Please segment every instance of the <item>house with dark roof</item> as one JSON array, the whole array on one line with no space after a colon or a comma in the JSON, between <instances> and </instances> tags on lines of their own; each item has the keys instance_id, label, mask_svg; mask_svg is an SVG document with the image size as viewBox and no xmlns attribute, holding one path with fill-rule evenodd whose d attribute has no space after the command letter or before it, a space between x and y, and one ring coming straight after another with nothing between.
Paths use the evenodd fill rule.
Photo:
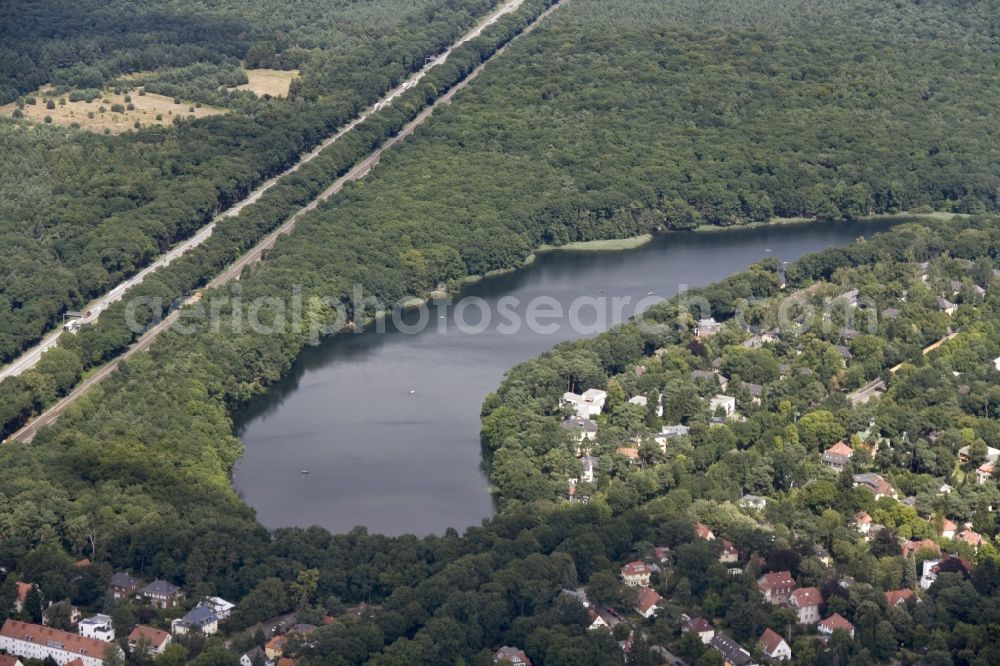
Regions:
<instances>
[{"instance_id":1,"label":"house with dark roof","mask_svg":"<svg viewBox=\"0 0 1000 666\"><path fill-rule=\"evenodd\" d=\"M139 590L139 596L146 600L152 605L162 609L172 608L177 606L184 597L183 591L175 585L163 580L156 580Z\"/></svg>"},{"instance_id":2,"label":"house with dark roof","mask_svg":"<svg viewBox=\"0 0 1000 666\"><path fill-rule=\"evenodd\" d=\"M749 651L744 648L733 639L724 634L720 633L714 636L710 642L710 646L722 655L727 665L734 666L756 666L756 663Z\"/></svg>"},{"instance_id":3,"label":"house with dark roof","mask_svg":"<svg viewBox=\"0 0 1000 666\"><path fill-rule=\"evenodd\" d=\"M863 473L853 475L853 487L865 487L874 494L876 499L884 497L890 497L893 499L898 499L898 492L892 484L879 474L875 473Z\"/></svg>"},{"instance_id":4,"label":"house with dark roof","mask_svg":"<svg viewBox=\"0 0 1000 666\"><path fill-rule=\"evenodd\" d=\"M126 572L117 572L112 575L109 586L113 597L116 599L125 599L134 597L142 584L141 580L132 576Z\"/></svg>"},{"instance_id":5,"label":"house with dark roof","mask_svg":"<svg viewBox=\"0 0 1000 666\"><path fill-rule=\"evenodd\" d=\"M187 613L181 618L174 619L171 623L171 632L175 635L185 635L194 632L199 632L205 635L209 635L217 633L219 619L211 609L203 606L198 606Z\"/></svg>"},{"instance_id":6,"label":"house with dark roof","mask_svg":"<svg viewBox=\"0 0 1000 666\"><path fill-rule=\"evenodd\" d=\"M685 615L682 619L681 631L684 633L693 632L699 636L703 644L708 645L715 635L715 631L713 625L704 618L700 617L694 618L690 618Z\"/></svg>"}]
</instances>

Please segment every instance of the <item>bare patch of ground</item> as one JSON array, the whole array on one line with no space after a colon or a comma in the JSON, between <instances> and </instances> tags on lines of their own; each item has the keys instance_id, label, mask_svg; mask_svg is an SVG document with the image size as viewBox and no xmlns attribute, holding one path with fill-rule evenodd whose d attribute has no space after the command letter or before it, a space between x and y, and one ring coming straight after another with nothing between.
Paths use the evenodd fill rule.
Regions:
<instances>
[{"instance_id":1,"label":"bare patch of ground","mask_svg":"<svg viewBox=\"0 0 1000 666\"><path fill-rule=\"evenodd\" d=\"M198 118L224 113L224 109L197 105L151 93L141 95L136 92L118 94L104 90L102 97L90 101L69 101L68 95L55 95L51 88L46 87L25 97L35 97L36 104L26 104L21 111L24 117L32 121L42 123L49 117L52 124L63 125L77 124L83 129L96 132L119 133L135 129L135 123L139 122L141 126L172 124L174 118ZM0 106L0 116L11 117L17 108L16 102ZM48 109L46 103L51 100L55 108Z\"/></svg>"},{"instance_id":2,"label":"bare patch of ground","mask_svg":"<svg viewBox=\"0 0 1000 666\"><path fill-rule=\"evenodd\" d=\"M235 87L236 90L248 90L260 96L267 95L271 97L284 97L288 95L291 81L299 76L299 70L247 69L243 69L249 80L248 83Z\"/></svg>"}]
</instances>

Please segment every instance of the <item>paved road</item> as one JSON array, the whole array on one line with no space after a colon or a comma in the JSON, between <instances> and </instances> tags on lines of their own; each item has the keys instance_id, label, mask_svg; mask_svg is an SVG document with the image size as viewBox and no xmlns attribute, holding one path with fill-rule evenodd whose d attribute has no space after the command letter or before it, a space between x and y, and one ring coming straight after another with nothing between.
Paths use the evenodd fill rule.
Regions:
<instances>
[{"instance_id":1,"label":"paved road","mask_svg":"<svg viewBox=\"0 0 1000 666\"><path fill-rule=\"evenodd\" d=\"M449 103L456 93L463 89L485 69L492 58L480 65L406 125L397 135L387 140L308 204L299 210L279 227L207 284L207 288L216 288L238 278L246 267L259 261L263 253L272 247L280 236L291 232L302 216L313 210L324 201L342 190L347 183L361 179L376 165L383 153L407 137L440 106ZM139 352L147 350L155 339L178 319L181 311L177 309L151 328L120 356L112 360L82 382L70 393L8 438L8 441L30 442L41 428L54 422L65 409L112 373L119 364ZM541 21L568 0L562 0L543 13L520 34L527 34ZM505 7L515 8L524 0L512 0L496 11L506 13ZM494 58L507 50L509 44L496 51ZM476 29L481 31L485 24Z\"/></svg>"},{"instance_id":2,"label":"paved road","mask_svg":"<svg viewBox=\"0 0 1000 666\"><path fill-rule=\"evenodd\" d=\"M312 150L300 156L299 160L287 170L265 181L243 199L218 215L189 238L173 247L139 272L83 307L82 311L91 313L82 319L80 323L93 323L105 309L122 298L128 289L142 282L148 275L169 264L188 251L200 245L211 236L217 222L225 218L237 215L247 206L257 202L263 194L283 178L314 159L324 150L352 130L374 112L389 104L399 95L420 81L433 66L444 63L456 47L480 35L483 30L504 15L518 8L524 0L508 0L495 9L445 51L427 62L423 68L409 77L333 135L327 138ZM0 369L0 381L9 376L16 376L35 366L44 352L55 346L63 330L61 326L45 334L41 341L4 367Z\"/></svg>"}]
</instances>

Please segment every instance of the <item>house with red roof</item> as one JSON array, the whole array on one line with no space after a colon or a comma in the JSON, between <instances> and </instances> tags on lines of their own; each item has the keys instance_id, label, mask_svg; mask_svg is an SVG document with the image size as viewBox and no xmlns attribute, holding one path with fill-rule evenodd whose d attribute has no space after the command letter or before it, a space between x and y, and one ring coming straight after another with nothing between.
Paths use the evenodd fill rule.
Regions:
<instances>
[{"instance_id":1,"label":"house with red roof","mask_svg":"<svg viewBox=\"0 0 1000 666\"><path fill-rule=\"evenodd\" d=\"M654 590L645 586L639 591L635 608L638 613L643 617L648 619L655 614L658 609L658 604L662 601L662 597Z\"/></svg>"},{"instance_id":2,"label":"house with red roof","mask_svg":"<svg viewBox=\"0 0 1000 666\"><path fill-rule=\"evenodd\" d=\"M83 666L103 666L104 658L107 652L119 650L115 644L43 626L7 619L0 631L0 649L10 654L30 659L43 660L48 657L65 666L75 660L81 661Z\"/></svg>"},{"instance_id":3,"label":"house with red roof","mask_svg":"<svg viewBox=\"0 0 1000 666\"><path fill-rule=\"evenodd\" d=\"M695 533L696 537L701 539L710 541L715 540L715 536L711 529L702 523L695 523Z\"/></svg>"},{"instance_id":4,"label":"house with red roof","mask_svg":"<svg viewBox=\"0 0 1000 666\"><path fill-rule=\"evenodd\" d=\"M16 656L10 655L0 654L0 666L25 666Z\"/></svg>"},{"instance_id":5,"label":"house with red roof","mask_svg":"<svg viewBox=\"0 0 1000 666\"><path fill-rule=\"evenodd\" d=\"M870 531L870 527L873 521L870 515L864 511L859 511L854 516L854 524L859 533L867 535Z\"/></svg>"},{"instance_id":6,"label":"house with red roof","mask_svg":"<svg viewBox=\"0 0 1000 666\"><path fill-rule=\"evenodd\" d=\"M170 633L145 625L137 625L128 636L128 641L130 649L134 654L144 644L147 648L150 654L162 654L166 646L170 644L172 637Z\"/></svg>"},{"instance_id":7,"label":"house with red roof","mask_svg":"<svg viewBox=\"0 0 1000 666\"><path fill-rule=\"evenodd\" d=\"M719 556L719 561L723 563L736 563L739 559L739 551L731 541L727 540L723 540L723 547Z\"/></svg>"},{"instance_id":8,"label":"house with red roof","mask_svg":"<svg viewBox=\"0 0 1000 666\"><path fill-rule=\"evenodd\" d=\"M885 594L886 601L889 608L893 608L905 604L905 602L913 596L913 591L909 589L900 589L898 590L886 591Z\"/></svg>"},{"instance_id":9,"label":"house with red roof","mask_svg":"<svg viewBox=\"0 0 1000 666\"><path fill-rule=\"evenodd\" d=\"M984 463L976 469L977 483L981 485L984 484L993 477L994 469L994 463L990 462Z\"/></svg>"},{"instance_id":10,"label":"house with red roof","mask_svg":"<svg viewBox=\"0 0 1000 666\"><path fill-rule=\"evenodd\" d=\"M851 447L842 441L840 441L835 444L824 451L822 455L822 462L837 472L843 471L853 455L854 451Z\"/></svg>"},{"instance_id":11,"label":"house with red roof","mask_svg":"<svg viewBox=\"0 0 1000 666\"><path fill-rule=\"evenodd\" d=\"M820 607L823 602L823 597L819 589L815 587L796 588L789 594L788 601L788 606L797 613L797 622L800 624L814 624L818 622L820 618Z\"/></svg>"},{"instance_id":12,"label":"house with red roof","mask_svg":"<svg viewBox=\"0 0 1000 666\"><path fill-rule=\"evenodd\" d=\"M838 613L835 613L820 622L817 627L818 631L823 635L830 636L836 631L843 631L848 634L851 638L854 638L855 629L854 625Z\"/></svg>"},{"instance_id":13,"label":"house with red roof","mask_svg":"<svg viewBox=\"0 0 1000 666\"><path fill-rule=\"evenodd\" d=\"M965 529L956 535L956 540L963 542L972 547L974 551L978 551L979 547L983 545L987 540L979 533L969 529Z\"/></svg>"},{"instance_id":14,"label":"house with red roof","mask_svg":"<svg viewBox=\"0 0 1000 666\"><path fill-rule=\"evenodd\" d=\"M627 563L622 567L620 572L621 578L624 584L631 587L643 587L648 586L650 580L650 576L653 570L651 566L639 560Z\"/></svg>"},{"instance_id":15,"label":"house with red roof","mask_svg":"<svg viewBox=\"0 0 1000 666\"><path fill-rule=\"evenodd\" d=\"M765 574L758 579L758 588L764 596L766 601L773 604L782 604L786 602L790 594L796 587L796 582L789 571L779 571Z\"/></svg>"},{"instance_id":16,"label":"house with red roof","mask_svg":"<svg viewBox=\"0 0 1000 666\"><path fill-rule=\"evenodd\" d=\"M954 539L957 529L957 524L947 518L942 519L941 535L943 538L950 539Z\"/></svg>"},{"instance_id":17,"label":"house with red roof","mask_svg":"<svg viewBox=\"0 0 1000 666\"><path fill-rule=\"evenodd\" d=\"M788 643L778 634L768 627L764 632L758 642L761 652L768 661L781 661L790 660L792 656L791 650Z\"/></svg>"},{"instance_id":18,"label":"house with red roof","mask_svg":"<svg viewBox=\"0 0 1000 666\"><path fill-rule=\"evenodd\" d=\"M853 475L853 486L866 488L872 492L877 500L883 497L889 497L893 499L898 499L899 495L898 490L882 476L876 473L863 473Z\"/></svg>"},{"instance_id":19,"label":"house with red roof","mask_svg":"<svg viewBox=\"0 0 1000 666\"><path fill-rule=\"evenodd\" d=\"M902 556L906 558L920 550L926 550L934 552L936 554L940 553L940 547L936 542L931 539L924 539L920 540L910 540L904 541L901 545Z\"/></svg>"},{"instance_id":20,"label":"house with red roof","mask_svg":"<svg viewBox=\"0 0 1000 666\"><path fill-rule=\"evenodd\" d=\"M19 581L15 583L17 595L14 601L13 609L15 613L19 613L23 611L27 595L34 586L29 583Z\"/></svg>"}]
</instances>

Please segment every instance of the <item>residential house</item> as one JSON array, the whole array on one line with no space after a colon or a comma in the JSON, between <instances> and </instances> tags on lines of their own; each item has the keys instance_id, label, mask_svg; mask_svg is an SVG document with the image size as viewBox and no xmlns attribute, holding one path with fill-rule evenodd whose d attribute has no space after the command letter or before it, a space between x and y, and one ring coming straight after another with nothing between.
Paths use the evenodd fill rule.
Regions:
<instances>
[{"instance_id":1,"label":"residential house","mask_svg":"<svg viewBox=\"0 0 1000 666\"><path fill-rule=\"evenodd\" d=\"M20 581L15 582L16 592L16 596L14 600L13 608L15 613L19 613L23 611L25 607L25 603L28 594L34 586L33 584Z\"/></svg>"},{"instance_id":2,"label":"residential house","mask_svg":"<svg viewBox=\"0 0 1000 666\"><path fill-rule=\"evenodd\" d=\"M699 320L695 329L695 336L702 339L711 337L718 333L722 328L722 324L718 322L713 318L709 317L710 318L704 318Z\"/></svg>"},{"instance_id":3,"label":"residential house","mask_svg":"<svg viewBox=\"0 0 1000 666\"><path fill-rule=\"evenodd\" d=\"M137 625L130 633L128 637L128 642L130 649L133 653L137 652L142 645L145 645L150 654L162 654L166 647L172 640L170 633L145 625Z\"/></svg>"},{"instance_id":4,"label":"residential house","mask_svg":"<svg viewBox=\"0 0 1000 666\"><path fill-rule=\"evenodd\" d=\"M287 642L287 638L283 635L277 635L270 639L266 644L264 650L268 660L274 661L280 658L283 654L284 647Z\"/></svg>"},{"instance_id":5,"label":"residential house","mask_svg":"<svg viewBox=\"0 0 1000 666\"><path fill-rule=\"evenodd\" d=\"M972 568L968 561L962 556L954 555L946 555L940 559L930 560L925 560L922 564L922 572L920 582L921 589L927 590L934 584L942 570L962 572L967 577L971 575Z\"/></svg>"},{"instance_id":6,"label":"residential house","mask_svg":"<svg viewBox=\"0 0 1000 666\"><path fill-rule=\"evenodd\" d=\"M631 404L643 407L644 408L648 406L648 400L646 396L638 395L633 397L629 398L628 403Z\"/></svg>"},{"instance_id":7,"label":"residential house","mask_svg":"<svg viewBox=\"0 0 1000 666\"><path fill-rule=\"evenodd\" d=\"M584 456L580 459L583 469L581 479L582 482L594 484L596 478L595 470L598 468L598 459L592 456Z\"/></svg>"},{"instance_id":8,"label":"residential house","mask_svg":"<svg viewBox=\"0 0 1000 666\"><path fill-rule=\"evenodd\" d=\"M739 551L731 541L723 539L723 547L719 556L719 561L723 563L736 563L739 559Z\"/></svg>"},{"instance_id":9,"label":"residential house","mask_svg":"<svg viewBox=\"0 0 1000 666\"><path fill-rule=\"evenodd\" d=\"M950 316L956 314L958 306L954 303L943 297L939 297L937 300L937 306L939 310L945 313Z\"/></svg>"},{"instance_id":10,"label":"residential house","mask_svg":"<svg viewBox=\"0 0 1000 666\"><path fill-rule=\"evenodd\" d=\"M720 409L723 411L725 418L734 418L736 409L736 402L734 397L720 394L716 394L709 402L709 410L714 416Z\"/></svg>"},{"instance_id":11,"label":"residential house","mask_svg":"<svg viewBox=\"0 0 1000 666\"><path fill-rule=\"evenodd\" d=\"M893 608L905 604L905 602L913 596L913 591L909 589L900 589L900 590L885 591L886 604L889 608Z\"/></svg>"},{"instance_id":12,"label":"residential house","mask_svg":"<svg viewBox=\"0 0 1000 666\"><path fill-rule=\"evenodd\" d=\"M621 577L624 584L631 587L641 587L648 586L650 580L650 576L653 570L651 566L641 561L637 560L626 564L621 568Z\"/></svg>"},{"instance_id":13,"label":"residential house","mask_svg":"<svg viewBox=\"0 0 1000 666\"><path fill-rule=\"evenodd\" d=\"M621 622L609 609L602 609L588 608L588 619L590 623L587 630L608 629L612 629Z\"/></svg>"},{"instance_id":14,"label":"residential house","mask_svg":"<svg viewBox=\"0 0 1000 666\"><path fill-rule=\"evenodd\" d=\"M956 523L947 518L942 519L941 535L943 538L950 539L954 539L956 533L957 527Z\"/></svg>"},{"instance_id":15,"label":"residential house","mask_svg":"<svg viewBox=\"0 0 1000 666\"><path fill-rule=\"evenodd\" d=\"M175 585L163 580L156 580L139 590L139 595L152 605L162 609L172 608L177 606L184 596L183 591Z\"/></svg>"},{"instance_id":16,"label":"residential house","mask_svg":"<svg viewBox=\"0 0 1000 666\"><path fill-rule=\"evenodd\" d=\"M528 658L524 651L514 647L503 646L494 653L493 658L493 663L507 663L516 666L532 666L532 662Z\"/></svg>"},{"instance_id":17,"label":"residential house","mask_svg":"<svg viewBox=\"0 0 1000 666\"><path fill-rule=\"evenodd\" d=\"M571 406L577 416L584 418L589 418L597 415L601 413L603 409L608 395L605 391L597 389L589 389L580 394L569 392L564 393L562 397L561 406Z\"/></svg>"},{"instance_id":18,"label":"residential house","mask_svg":"<svg viewBox=\"0 0 1000 666\"><path fill-rule=\"evenodd\" d=\"M114 644L39 625L26 623L8 619L0 630L0 650L22 658L42 660L50 656L59 666L64 666L78 659L85 666L103 666L104 658L109 651L121 651Z\"/></svg>"},{"instance_id":19,"label":"residential house","mask_svg":"<svg viewBox=\"0 0 1000 666\"><path fill-rule=\"evenodd\" d=\"M118 572L112 575L110 582L110 588L112 595L115 599L130 599L136 595L142 583L140 579L132 576L126 572Z\"/></svg>"},{"instance_id":20,"label":"residential house","mask_svg":"<svg viewBox=\"0 0 1000 666\"><path fill-rule=\"evenodd\" d=\"M763 393L763 386L758 384L746 382L741 382L741 387L751 394L751 403L760 405Z\"/></svg>"},{"instance_id":21,"label":"residential house","mask_svg":"<svg viewBox=\"0 0 1000 666\"><path fill-rule=\"evenodd\" d=\"M648 619L654 615L658 609L658 604L662 601L662 597L654 590L645 586L639 591L635 608L638 613L643 617Z\"/></svg>"},{"instance_id":22,"label":"residential house","mask_svg":"<svg viewBox=\"0 0 1000 666\"><path fill-rule=\"evenodd\" d=\"M197 606L182 617L171 621L171 632L176 635L184 635L195 632L199 632L205 635L211 635L217 633L218 629L218 618L210 608L202 606Z\"/></svg>"},{"instance_id":23,"label":"residential house","mask_svg":"<svg viewBox=\"0 0 1000 666\"><path fill-rule=\"evenodd\" d=\"M111 617L103 614L98 614L80 621L77 628L79 635L109 643L115 639L115 632L113 626Z\"/></svg>"},{"instance_id":24,"label":"residential house","mask_svg":"<svg viewBox=\"0 0 1000 666\"><path fill-rule=\"evenodd\" d=\"M257 645L241 655L240 660L240 666L255 666L255 664L259 665L268 666L272 663L267 658L262 648Z\"/></svg>"},{"instance_id":25,"label":"residential house","mask_svg":"<svg viewBox=\"0 0 1000 666\"><path fill-rule=\"evenodd\" d=\"M931 551L940 554L940 547L933 539L912 540L906 540L901 543L901 552L903 557L906 558L915 553L921 550Z\"/></svg>"},{"instance_id":26,"label":"residential house","mask_svg":"<svg viewBox=\"0 0 1000 666\"><path fill-rule=\"evenodd\" d=\"M811 549L813 556L817 558L822 563L827 567L831 566L832 559L828 551L821 544L814 544Z\"/></svg>"},{"instance_id":27,"label":"residential house","mask_svg":"<svg viewBox=\"0 0 1000 666\"><path fill-rule=\"evenodd\" d=\"M710 642L710 646L722 655L726 666L756 666L756 663L750 653L733 639L724 634L720 633L714 636Z\"/></svg>"},{"instance_id":28,"label":"residential house","mask_svg":"<svg viewBox=\"0 0 1000 666\"><path fill-rule=\"evenodd\" d=\"M825 450L822 455L822 462L836 471L839 472L843 470L853 456L854 450L843 441L840 441Z\"/></svg>"},{"instance_id":29,"label":"residential house","mask_svg":"<svg viewBox=\"0 0 1000 666\"><path fill-rule=\"evenodd\" d=\"M853 487L864 487L872 491L876 499L884 497L890 497L894 499L898 499L898 491L885 479L880 474L874 473L864 473L853 475Z\"/></svg>"},{"instance_id":30,"label":"residential house","mask_svg":"<svg viewBox=\"0 0 1000 666\"><path fill-rule=\"evenodd\" d=\"M219 597L207 597L196 605L208 608L215 614L219 621L227 620L230 617L236 605Z\"/></svg>"},{"instance_id":31,"label":"residential house","mask_svg":"<svg viewBox=\"0 0 1000 666\"><path fill-rule=\"evenodd\" d=\"M43 626L51 626L53 617L64 609L68 610L69 626L77 625L83 616L77 607L71 605L69 601L63 600L50 605L42 611L42 622Z\"/></svg>"},{"instance_id":32,"label":"residential house","mask_svg":"<svg viewBox=\"0 0 1000 666\"><path fill-rule=\"evenodd\" d=\"M797 622L800 624L816 624L820 619L820 607L823 602L823 597L819 589L815 587L806 587L793 590L788 597L788 606L797 613Z\"/></svg>"},{"instance_id":33,"label":"residential house","mask_svg":"<svg viewBox=\"0 0 1000 666\"><path fill-rule=\"evenodd\" d=\"M665 426L661 429L660 433L654 436L654 441L660 446L661 450L666 451L666 447L668 440L688 435L690 430L688 426L678 424L674 425Z\"/></svg>"},{"instance_id":34,"label":"residential house","mask_svg":"<svg viewBox=\"0 0 1000 666\"><path fill-rule=\"evenodd\" d=\"M766 601L773 604L782 604L787 602L790 594L796 587L796 582L789 571L781 571L777 572L773 572L762 575L758 580L757 586L764 596Z\"/></svg>"},{"instance_id":35,"label":"residential house","mask_svg":"<svg viewBox=\"0 0 1000 666\"><path fill-rule=\"evenodd\" d=\"M994 463L990 462L986 462L979 466L976 470L977 483L980 485L984 484L993 477L994 471Z\"/></svg>"},{"instance_id":36,"label":"residential house","mask_svg":"<svg viewBox=\"0 0 1000 666\"><path fill-rule=\"evenodd\" d=\"M764 632L758 642L761 652L769 662L791 660L792 654L789 644L778 634L768 627Z\"/></svg>"},{"instance_id":37,"label":"residential house","mask_svg":"<svg viewBox=\"0 0 1000 666\"><path fill-rule=\"evenodd\" d=\"M842 365L846 365L846 361L847 362L853 359L853 355L849 348L845 346L841 345L833 345L834 349L841 357Z\"/></svg>"},{"instance_id":38,"label":"residential house","mask_svg":"<svg viewBox=\"0 0 1000 666\"><path fill-rule=\"evenodd\" d=\"M670 558L670 548L663 546L659 546L653 548L653 556L655 561L659 563L663 564L668 562Z\"/></svg>"},{"instance_id":39,"label":"residential house","mask_svg":"<svg viewBox=\"0 0 1000 666\"><path fill-rule=\"evenodd\" d=\"M628 459L632 462L640 460L639 449L635 447L616 447L616 453Z\"/></svg>"},{"instance_id":40,"label":"residential house","mask_svg":"<svg viewBox=\"0 0 1000 666\"><path fill-rule=\"evenodd\" d=\"M973 548L974 552L978 552L979 549L987 540L979 533L969 529L964 529L956 535L956 540L963 542Z\"/></svg>"},{"instance_id":41,"label":"residential house","mask_svg":"<svg viewBox=\"0 0 1000 666\"><path fill-rule=\"evenodd\" d=\"M703 644L709 645L715 635L715 630L711 623L702 617L694 618L688 618L684 616L681 627L682 633L693 632L699 636Z\"/></svg>"},{"instance_id":42,"label":"residential house","mask_svg":"<svg viewBox=\"0 0 1000 666\"><path fill-rule=\"evenodd\" d=\"M712 541L716 538L712 530L702 523L699 522L694 525L695 535L698 538L708 541Z\"/></svg>"},{"instance_id":43,"label":"residential house","mask_svg":"<svg viewBox=\"0 0 1000 666\"><path fill-rule=\"evenodd\" d=\"M757 511L761 511L765 509L767 504L767 498L758 495L746 494L740 498L738 503L741 508Z\"/></svg>"},{"instance_id":44,"label":"residential house","mask_svg":"<svg viewBox=\"0 0 1000 666\"><path fill-rule=\"evenodd\" d=\"M966 464L970 462L988 462L995 463L1000 457L1000 449L987 446L987 452L984 460L980 460L972 461L971 454L971 446L964 446L959 449L958 454L959 460L962 464Z\"/></svg>"},{"instance_id":45,"label":"residential house","mask_svg":"<svg viewBox=\"0 0 1000 666\"><path fill-rule=\"evenodd\" d=\"M819 623L816 629L823 635L831 636L836 631L843 631L849 635L853 640L855 629L854 625L838 613L834 614L826 618Z\"/></svg>"},{"instance_id":46,"label":"residential house","mask_svg":"<svg viewBox=\"0 0 1000 666\"><path fill-rule=\"evenodd\" d=\"M561 423L562 427L570 432L578 443L582 443L586 441L592 441L596 438L598 430L598 424L591 419L574 415L566 418Z\"/></svg>"},{"instance_id":47,"label":"residential house","mask_svg":"<svg viewBox=\"0 0 1000 666\"><path fill-rule=\"evenodd\" d=\"M859 511L854 516L854 524L857 530L864 535L868 535L869 533L872 520L871 516L865 511Z\"/></svg>"}]
</instances>

